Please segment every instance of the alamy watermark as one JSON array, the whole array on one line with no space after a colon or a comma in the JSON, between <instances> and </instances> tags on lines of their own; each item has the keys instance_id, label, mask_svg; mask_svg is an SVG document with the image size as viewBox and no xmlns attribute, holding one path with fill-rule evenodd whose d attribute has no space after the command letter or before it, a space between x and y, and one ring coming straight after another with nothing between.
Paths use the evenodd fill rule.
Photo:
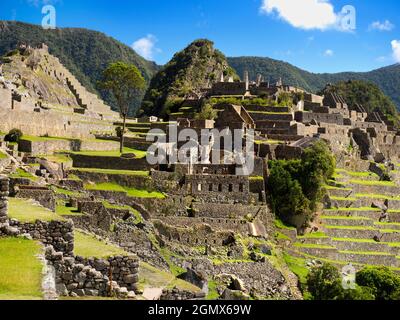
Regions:
<instances>
[{"instance_id":1,"label":"alamy watermark","mask_svg":"<svg viewBox=\"0 0 400 320\"><path fill-rule=\"evenodd\" d=\"M170 125L167 132L161 129L153 129L149 131L146 137L146 141L153 142L149 148L147 154L147 160L150 165L158 165L179 164L196 165L200 164L205 165L236 165L236 175L251 175L254 170L254 129L249 129L245 130L241 129L235 129L233 130L226 128L222 130L214 129L201 129L197 130L190 128L186 128L178 131L178 125Z\"/></svg>"},{"instance_id":2,"label":"alamy watermark","mask_svg":"<svg viewBox=\"0 0 400 320\"><path fill-rule=\"evenodd\" d=\"M50 5L45 5L47 6L43 6L42 11L41 11L44 16L41 24L43 29L47 30L50 29L56 29L56 10L54 6Z\"/></svg>"},{"instance_id":3,"label":"alamy watermark","mask_svg":"<svg viewBox=\"0 0 400 320\"><path fill-rule=\"evenodd\" d=\"M343 289L348 290L352 290L356 289L356 270L353 265L350 264L345 266L342 269L342 285Z\"/></svg>"},{"instance_id":4,"label":"alamy watermark","mask_svg":"<svg viewBox=\"0 0 400 320\"><path fill-rule=\"evenodd\" d=\"M352 31L356 30L357 23L356 12L356 8L351 5L347 5L342 8L342 9L339 15L338 20L339 29L346 31Z\"/></svg>"}]
</instances>

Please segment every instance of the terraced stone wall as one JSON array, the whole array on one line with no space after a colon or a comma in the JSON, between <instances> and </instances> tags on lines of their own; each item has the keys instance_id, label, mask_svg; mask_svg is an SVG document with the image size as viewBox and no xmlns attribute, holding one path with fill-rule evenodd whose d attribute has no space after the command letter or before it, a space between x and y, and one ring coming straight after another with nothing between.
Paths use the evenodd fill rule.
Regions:
<instances>
[{"instance_id":1,"label":"terraced stone wall","mask_svg":"<svg viewBox=\"0 0 400 320\"><path fill-rule=\"evenodd\" d=\"M8 209L8 202L7 198L9 194L9 181L8 177L0 175L0 224L5 222L7 221Z\"/></svg>"}]
</instances>

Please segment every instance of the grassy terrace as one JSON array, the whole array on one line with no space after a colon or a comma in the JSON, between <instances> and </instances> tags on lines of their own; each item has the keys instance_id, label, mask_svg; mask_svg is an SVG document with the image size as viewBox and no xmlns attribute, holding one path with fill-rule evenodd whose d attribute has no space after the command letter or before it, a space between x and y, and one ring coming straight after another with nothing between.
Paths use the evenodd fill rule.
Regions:
<instances>
[{"instance_id":1,"label":"grassy terrace","mask_svg":"<svg viewBox=\"0 0 400 320\"><path fill-rule=\"evenodd\" d=\"M36 242L28 240L16 238L0 238L0 300L25 300L42 299L41 286L42 270L42 266L37 256L42 252L40 245Z\"/></svg>"},{"instance_id":2,"label":"grassy terrace","mask_svg":"<svg viewBox=\"0 0 400 320\"><path fill-rule=\"evenodd\" d=\"M361 207L355 208L357 207L344 208L340 207L342 208L337 208L325 209L326 212L334 212L338 211L343 212L349 212L370 211L381 211L380 209L371 207Z\"/></svg>"},{"instance_id":3,"label":"grassy terrace","mask_svg":"<svg viewBox=\"0 0 400 320\"><path fill-rule=\"evenodd\" d=\"M330 198L331 200L344 201L356 201L357 199L353 197L346 197L348 198L344 197L332 196Z\"/></svg>"},{"instance_id":4,"label":"grassy terrace","mask_svg":"<svg viewBox=\"0 0 400 320\"><path fill-rule=\"evenodd\" d=\"M58 204L56 207L56 214L61 215L59 216L64 216L67 218L73 216L83 216L83 214L79 212L77 208L69 207L68 207L64 204L65 205Z\"/></svg>"},{"instance_id":5,"label":"grassy terrace","mask_svg":"<svg viewBox=\"0 0 400 320\"><path fill-rule=\"evenodd\" d=\"M284 142L283 141L273 140L255 140L254 143L258 145L262 145L264 144L269 145L284 144Z\"/></svg>"},{"instance_id":6,"label":"grassy terrace","mask_svg":"<svg viewBox=\"0 0 400 320\"><path fill-rule=\"evenodd\" d=\"M358 198L363 198L380 199L386 199L400 201L400 196L395 196L379 194L356 194L355 196Z\"/></svg>"},{"instance_id":7,"label":"grassy terrace","mask_svg":"<svg viewBox=\"0 0 400 320\"><path fill-rule=\"evenodd\" d=\"M118 149L118 151L89 151L71 152L71 154L83 155L90 156L113 157L119 157L122 155L121 154ZM123 150L123 154L135 154L136 157L140 159L146 157L147 153L147 152L130 148L124 146Z\"/></svg>"},{"instance_id":8,"label":"grassy terrace","mask_svg":"<svg viewBox=\"0 0 400 320\"><path fill-rule=\"evenodd\" d=\"M275 224L275 227L279 228L277 229L292 230L296 230L296 228L289 226L285 225L280 219L275 219L274 224Z\"/></svg>"},{"instance_id":9,"label":"grassy terrace","mask_svg":"<svg viewBox=\"0 0 400 320\"><path fill-rule=\"evenodd\" d=\"M107 258L113 256L121 255L126 256L133 255L114 245L98 240L95 236L87 234L77 230L75 230L74 235L75 239L75 243L74 250L75 255L81 256L85 258L90 258L94 257L99 258Z\"/></svg>"},{"instance_id":10,"label":"grassy terrace","mask_svg":"<svg viewBox=\"0 0 400 320\"><path fill-rule=\"evenodd\" d=\"M372 219L364 217L354 217L336 216L320 216L321 219L341 220L353 220L357 221L368 220L368 221L372 220Z\"/></svg>"},{"instance_id":11,"label":"grassy terrace","mask_svg":"<svg viewBox=\"0 0 400 320\"><path fill-rule=\"evenodd\" d=\"M13 198L9 198L9 211L8 216L11 218L16 219L21 222L32 223L36 221L36 220L47 221L63 220L63 218L55 213L41 206L34 203L33 201L29 200Z\"/></svg>"},{"instance_id":12,"label":"grassy terrace","mask_svg":"<svg viewBox=\"0 0 400 320\"><path fill-rule=\"evenodd\" d=\"M11 178L24 178L29 179L33 181L37 181L38 179L38 177L20 168L18 168L15 173L11 174L10 177Z\"/></svg>"},{"instance_id":13,"label":"grassy terrace","mask_svg":"<svg viewBox=\"0 0 400 320\"><path fill-rule=\"evenodd\" d=\"M164 199L165 195L162 193L155 191L140 190L135 188L132 188L124 187L115 183L100 183L96 184L87 184L83 187L87 190L107 191L111 191L126 192L128 196L132 197L143 198L155 198Z\"/></svg>"},{"instance_id":14,"label":"grassy terrace","mask_svg":"<svg viewBox=\"0 0 400 320\"><path fill-rule=\"evenodd\" d=\"M330 238L323 232L315 232L313 233L309 233L303 236L299 236L296 238L301 239L323 239Z\"/></svg>"},{"instance_id":15,"label":"grassy terrace","mask_svg":"<svg viewBox=\"0 0 400 320\"><path fill-rule=\"evenodd\" d=\"M306 266L306 260L301 258L295 257L292 256L286 253L284 253L283 257L290 270L298 277L301 283L306 283L306 279L309 271Z\"/></svg>"},{"instance_id":16,"label":"grassy terrace","mask_svg":"<svg viewBox=\"0 0 400 320\"><path fill-rule=\"evenodd\" d=\"M295 242L294 247L302 248L317 249L336 249L335 247L327 245L309 244L296 243Z\"/></svg>"},{"instance_id":17,"label":"grassy terrace","mask_svg":"<svg viewBox=\"0 0 400 320\"><path fill-rule=\"evenodd\" d=\"M352 189L351 188L343 187L338 187L326 185L323 187L327 190L339 190L348 191L352 191Z\"/></svg>"},{"instance_id":18,"label":"grassy terrace","mask_svg":"<svg viewBox=\"0 0 400 320\"><path fill-rule=\"evenodd\" d=\"M75 140L70 138L64 137L45 137L31 136L23 135L20 140L24 140L33 142L37 142L54 141L58 141L62 140L67 141L71 141Z\"/></svg>"},{"instance_id":19,"label":"grassy terrace","mask_svg":"<svg viewBox=\"0 0 400 320\"><path fill-rule=\"evenodd\" d=\"M89 169L83 168L73 168L72 170L83 172L96 173L122 175L144 176L149 176L151 172L147 171L141 171L121 170L110 170L106 169L88 168Z\"/></svg>"},{"instance_id":20,"label":"grassy terrace","mask_svg":"<svg viewBox=\"0 0 400 320\"><path fill-rule=\"evenodd\" d=\"M359 172L349 171L342 169L336 169L334 173L340 175L345 174L352 177L374 177L378 178L380 177L376 174L371 172Z\"/></svg>"},{"instance_id":21,"label":"grassy terrace","mask_svg":"<svg viewBox=\"0 0 400 320\"><path fill-rule=\"evenodd\" d=\"M139 276L139 280L138 287L142 290L147 287L152 288L166 288L170 289L176 286L178 288L182 290L186 290L199 293L200 289L192 284L177 278L172 274L158 269L140 260Z\"/></svg>"},{"instance_id":22,"label":"grassy terrace","mask_svg":"<svg viewBox=\"0 0 400 320\"><path fill-rule=\"evenodd\" d=\"M7 158L7 155L5 154L1 151L0 152L0 160L3 159Z\"/></svg>"},{"instance_id":23,"label":"grassy terrace","mask_svg":"<svg viewBox=\"0 0 400 320\"><path fill-rule=\"evenodd\" d=\"M377 181L359 180L350 180L349 182L350 184L354 184L370 186L383 186L392 187L396 187L396 183L392 181Z\"/></svg>"}]
</instances>

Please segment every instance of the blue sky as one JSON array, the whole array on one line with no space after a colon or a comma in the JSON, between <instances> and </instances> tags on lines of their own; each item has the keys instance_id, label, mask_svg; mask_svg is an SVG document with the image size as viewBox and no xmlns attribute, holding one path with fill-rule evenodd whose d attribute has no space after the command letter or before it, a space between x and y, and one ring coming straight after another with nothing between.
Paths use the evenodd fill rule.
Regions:
<instances>
[{"instance_id":1,"label":"blue sky","mask_svg":"<svg viewBox=\"0 0 400 320\"><path fill-rule=\"evenodd\" d=\"M373 1L369 0L180 0L0 0L0 20L13 20L40 24L44 15L40 12L44 4L53 4L56 9L57 27L81 27L101 31L136 49L139 53L160 64L166 63L176 53L196 38L207 38L215 42L216 47L229 56L264 56L286 61L309 71L316 72L367 71L392 64L400 61L400 0ZM339 13L346 4L355 8L356 30L343 29L341 23L346 17Z\"/></svg>"}]
</instances>

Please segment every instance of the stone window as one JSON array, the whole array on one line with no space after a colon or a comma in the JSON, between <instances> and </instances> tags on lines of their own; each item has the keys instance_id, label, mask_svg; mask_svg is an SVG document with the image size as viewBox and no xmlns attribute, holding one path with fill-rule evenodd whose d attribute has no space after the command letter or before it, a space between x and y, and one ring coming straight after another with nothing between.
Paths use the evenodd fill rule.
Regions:
<instances>
[{"instance_id":1,"label":"stone window","mask_svg":"<svg viewBox=\"0 0 400 320\"><path fill-rule=\"evenodd\" d=\"M213 184L209 184L209 191L212 192L213 190Z\"/></svg>"},{"instance_id":2,"label":"stone window","mask_svg":"<svg viewBox=\"0 0 400 320\"><path fill-rule=\"evenodd\" d=\"M243 192L244 191L244 187L243 183L240 183L239 186L239 192Z\"/></svg>"},{"instance_id":3,"label":"stone window","mask_svg":"<svg viewBox=\"0 0 400 320\"><path fill-rule=\"evenodd\" d=\"M233 192L233 184L229 184L229 192Z\"/></svg>"},{"instance_id":4,"label":"stone window","mask_svg":"<svg viewBox=\"0 0 400 320\"><path fill-rule=\"evenodd\" d=\"M218 191L221 192L222 192L222 184L219 184L218 187Z\"/></svg>"}]
</instances>

